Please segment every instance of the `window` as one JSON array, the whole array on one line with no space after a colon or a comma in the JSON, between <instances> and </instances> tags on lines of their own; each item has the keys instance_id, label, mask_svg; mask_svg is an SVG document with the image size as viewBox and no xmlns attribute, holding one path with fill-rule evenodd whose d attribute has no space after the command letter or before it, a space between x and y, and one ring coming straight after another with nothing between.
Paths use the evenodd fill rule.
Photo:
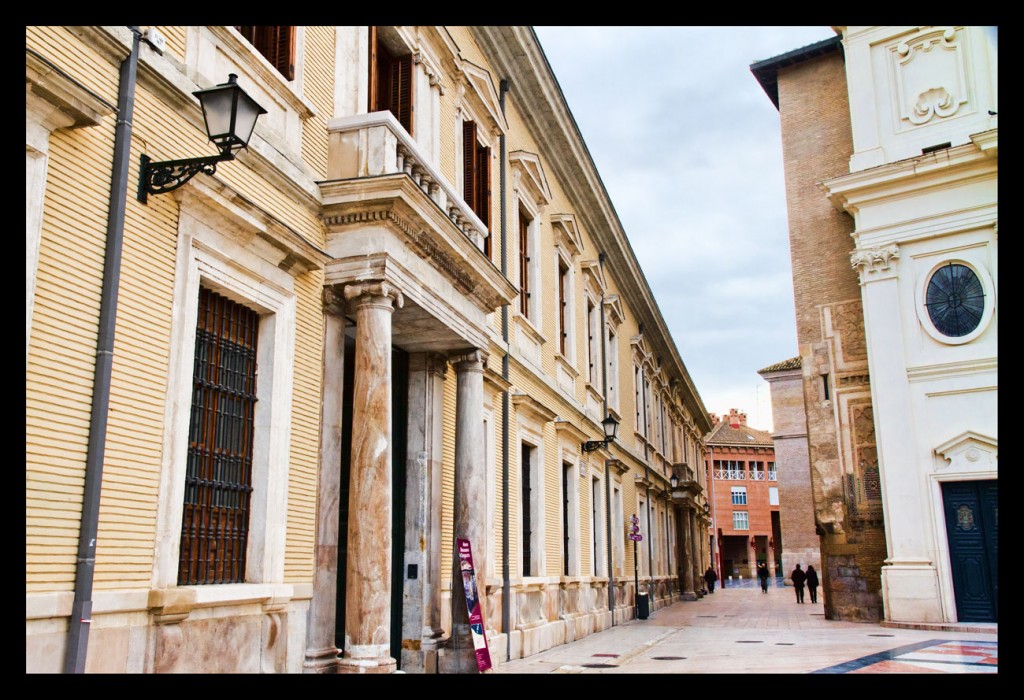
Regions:
<instances>
[{"instance_id":1,"label":"window","mask_svg":"<svg viewBox=\"0 0 1024 700\"><path fill-rule=\"evenodd\" d=\"M472 121L464 121L463 126L463 193L465 201L490 232L491 191L490 149L480 144L477 137L477 124ZM492 251L491 236L489 234L484 240L484 253L491 259Z\"/></svg>"},{"instance_id":2,"label":"window","mask_svg":"<svg viewBox=\"0 0 1024 700\"><path fill-rule=\"evenodd\" d=\"M592 571L594 576L600 576L605 575L605 563L604 559L605 551L604 540L603 511L604 505L602 483L599 479L593 477L592 482L591 498L592 502L591 525L593 545L593 560Z\"/></svg>"},{"instance_id":3,"label":"window","mask_svg":"<svg viewBox=\"0 0 1024 700\"><path fill-rule=\"evenodd\" d=\"M749 462L750 466L750 479L753 480L763 481L765 477L764 462L759 461Z\"/></svg>"},{"instance_id":4,"label":"window","mask_svg":"<svg viewBox=\"0 0 1024 700\"><path fill-rule=\"evenodd\" d=\"M411 136L413 132L412 124L413 100L412 94L413 86L412 76L413 66L411 52L396 56L381 39L380 28L370 26L370 52L369 111L390 111Z\"/></svg>"},{"instance_id":5,"label":"window","mask_svg":"<svg viewBox=\"0 0 1024 700\"><path fill-rule=\"evenodd\" d=\"M520 312L524 317L529 318L530 281L529 264L531 259L529 253L529 230L531 219L526 212L520 209L519 216L519 254L520 298Z\"/></svg>"},{"instance_id":6,"label":"window","mask_svg":"<svg viewBox=\"0 0 1024 700\"><path fill-rule=\"evenodd\" d=\"M643 369L639 366L635 366L634 372L635 392L635 409L636 431L642 435L646 436L646 412L644 407L645 395L643 390L644 386Z\"/></svg>"},{"instance_id":7,"label":"window","mask_svg":"<svg viewBox=\"0 0 1024 700\"><path fill-rule=\"evenodd\" d=\"M748 512L737 511L733 513L733 527L737 530L749 530L748 516Z\"/></svg>"},{"instance_id":8,"label":"window","mask_svg":"<svg viewBox=\"0 0 1024 700\"><path fill-rule=\"evenodd\" d=\"M563 541L563 576L569 576L575 574L575 529L574 487L575 482L574 475L575 469L573 463L563 462L562 477L562 519Z\"/></svg>"},{"instance_id":9,"label":"window","mask_svg":"<svg viewBox=\"0 0 1024 700\"><path fill-rule=\"evenodd\" d=\"M558 304L557 313L559 348L559 352L566 357L566 345L568 334L569 321L568 316L568 302L570 294L569 286L569 268L559 257L558 264L557 302Z\"/></svg>"},{"instance_id":10,"label":"window","mask_svg":"<svg viewBox=\"0 0 1024 700\"><path fill-rule=\"evenodd\" d=\"M254 418L256 399L256 344L259 322L258 314L205 288L200 288L199 313L196 334L192 400L186 468L184 506L179 555L178 585L234 583L244 583L252 479Z\"/></svg>"},{"instance_id":11,"label":"window","mask_svg":"<svg viewBox=\"0 0 1024 700\"><path fill-rule=\"evenodd\" d=\"M523 442L521 456L521 490L522 564L522 573L524 577L532 575L531 561L533 553L532 549L533 525L531 475L532 469L532 448Z\"/></svg>"},{"instance_id":12,"label":"window","mask_svg":"<svg viewBox=\"0 0 1024 700\"><path fill-rule=\"evenodd\" d=\"M614 571L617 576L624 570L624 553L625 549L624 545L625 523L623 511L622 493L619 484L617 483L613 486L612 501L613 521L614 525L612 529L613 537L614 559Z\"/></svg>"},{"instance_id":13,"label":"window","mask_svg":"<svg viewBox=\"0 0 1024 700\"><path fill-rule=\"evenodd\" d=\"M768 462L768 481L778 481L778 475L775 462Z\"/></svg>"},{"instance_id":14,"label":"window","mask_svg":"<svg viewBox=\"0 0 1024 700\"><path fill-rule=\"evenodd\" d=\"M985 307L985 293L980 278L972 269L962 264L950 262L934 272L927 285L925 303L929 318L936 329L945 336L957 338L970 334L980 325Z\"/></svg>"},{"instance_id":15,"label":"window","mask_svg":"<svg viewBox=\"0 0 1024 700\"><path fill-rule=\"evenodd\" d=\"M740 480L745 479L744 465L742 461L728 460L715 460L715 479Z\"/></svg>"},{"instance_id":16,"label":"window","mask_svg":"<svg viewBox=\"0 0 1024 700\"><path fill-rule=\"evenodd\" d=\"M288 81L295 79L295 26L235 26L245 39L250 42Z\"/></svg>"},{"instance_id":17,"label":"window","mask_svg":"<svg viewBox=\"0 0 1024 700\"><path fill-rule=\"evenodd\" d=\"M779 491L778 487L769 487L769 505L779 506Z\"/></svg>"},{"instance_id":18,"label":"window","mask_svg":"<svg viewBox=\"0 0 1024 700\"><path fill-rule=\"evenodd\" d=\"M822 374L823 392L823 401L830 401L830 393L829 374Z\"/></svg>"},{"instance_id":19,"label":"window","mask_svg":"<svg viewBox=\"0 0 1024 700\"><path fill-rule=\"evenodd\" d=\"M606 352L607 356L608 370L607 380L608 384L607 388L608 404L610 409L619 410L619 394L617 390L618 376L618 352L616 334L614 330L609 326Z\"/></svg>"},{"instance_id":20,"label":"window","mask_svg":"<svg viewBox=\"0 0 1024 700\"><path fill-rule=\"evenodd\" d=\"M588 383L600 389L600 373L597 364L598 359L597 346L600 336L600 331L599 320L595 303L588 297L586 302L587 306L586 319L588 332L587 343L587 379Z\"/></svg>"},{"instance_id":21,"label":"window","mask_svg":"<svg viewBox=\"0 0 1024 700\"><path fill-rule=\"evenodd\" d=\"M731 501L733 505L747 505L747 494L746 487L735 487L731 487Z\"/></svg>"}]
</instances>

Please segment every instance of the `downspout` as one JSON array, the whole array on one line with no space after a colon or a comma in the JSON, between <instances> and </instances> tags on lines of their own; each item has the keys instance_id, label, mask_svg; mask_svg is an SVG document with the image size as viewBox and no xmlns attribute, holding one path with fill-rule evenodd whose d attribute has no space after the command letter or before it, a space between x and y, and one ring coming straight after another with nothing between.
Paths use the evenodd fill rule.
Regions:
<instances>
[{"instance_id":1,"label":"downspout","mask_svg":"<svg viewBox=\"0 0 1024 700\"><path fill-rule=\"evenodd\" d=\"M509 400L509 392L506 387L502 395L502 559L502 629L506 636L506 661L511 658L510 599L509 534ZM504 132L499 136L500 146L500 237L501 241L500 268L502 274L507 280L507 251L506 172L506 136ZM508 305L504 304L501 310L502 339L505 345L505 351L502 357L502 377L506 384L509 380L509 360ZM499 102L502 115L505 116L505 97L510 88L508 79L501 79L499 86Z\"/></svg>"},{"instance_id":2,"label":"downspout","mask_svg":"<svg viewBox=\"0 0 1024 700\"><path fill-rule=\"evenodd\" d=\"M611 625L614 626L614 589L611 498L610 461L607 457L605 460L606 532L608 584L608 604L611 617ZM605 294L602 288L600 313L601 325L601 338L602 385L604 416L608 415L607 357L607 336L605 324ZM599 266L603 276L603 264L605 257L604 252L600 252L598 258Z\"/></svg>"},{"instance_id":3,"label":"downspout","mask_svg":"<svg viewBox=\"0 0 1024 700\"><path fill-rule=\"evenodd\" d=\"M82 510L76 564L74 600L68 626L64 673L84 673L92 614L92 598L98 517L107 428L119 282L127 194L134 99L141 32L138 27L131 26L132 42L130 53L121 64L104 265L100 304L94 382L85 470Z\"/></svg>"}]
</instances>

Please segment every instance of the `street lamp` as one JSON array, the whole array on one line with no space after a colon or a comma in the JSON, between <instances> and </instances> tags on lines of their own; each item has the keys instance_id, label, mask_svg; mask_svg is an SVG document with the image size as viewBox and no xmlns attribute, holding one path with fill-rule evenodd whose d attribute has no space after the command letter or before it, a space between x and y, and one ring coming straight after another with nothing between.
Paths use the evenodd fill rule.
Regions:
<instances>
[{"instance_id":1,"label":"street lamp","mask_svg":"<svg viewBox=\"0 0 1024 700\"><path fill-rule=\"evenodd\" d=\"M140 172L137 199L146 204L148 194L160 194L172 191L183 185L200 172L213 176L218 162L234 159L236 151L247 147L259 116L268 112L237 85L237 74L229 74L228 82L206 89L192 92L200 101L209 140L213 142L221 153L214 156L186 159L154 162L144 154L140 156Z\"/></svg>"},{"instance_id":2,"label":"street lamp","mask_svg":"<svg viewBox=\"0 0 1024 700\"><path fill-rule=\"evenodd\" d=\"M583 452L590 452L605 447L615 439L619 422L609 413L602 422L605 436L604 440L587 441L581 444L581 448Z\"/></svg>"},{"instance_id":3,"label":"street lamp","mask_svg":"<svg viewBox=\"0 0 1024 700\"><path fill-rule=\"evenodd\" d=\"M710 514L710 504L706 501L703 505L703 509L705 513L706 516Z\"/></svg>"},{"instance_id":4,"label":"street lamp","mask_svg":"<svg viewBox=\"0 0 1024 700\"><path fill-rule=\"evenodd\" d=\"M677 488L679 481L677 475L673 472L670 478L670 483L673 490Z\"/></svg>"}]
</instances>

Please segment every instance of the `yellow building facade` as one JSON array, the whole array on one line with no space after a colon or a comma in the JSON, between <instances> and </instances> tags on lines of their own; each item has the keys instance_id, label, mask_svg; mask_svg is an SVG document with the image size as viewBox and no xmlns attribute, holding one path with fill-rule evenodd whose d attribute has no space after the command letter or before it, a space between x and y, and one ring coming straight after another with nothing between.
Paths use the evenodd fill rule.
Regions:
<instances>
[{"instance_id":1,"label":"yellow building facade","mask_svg":"<svg viewBox=\"0 0 1024 700\"><path fill-rule=\"evenodd\" d=\"M477 672L461 577L454 577L456 538L470 540L491 662L534 654L682 598L696 599L709 556L701 439L711 424L534 34L530 27L67 27L27 27L26 666L30 672ZM228 83L230 76L264 111L246 148L214 168L140 195L140 172L146 164L209 156L212 150L196 91ZM602 418L618 422L616 438L604 442ZM643 540L627 539L635 514Z\"/></svg>"}]
</instances>

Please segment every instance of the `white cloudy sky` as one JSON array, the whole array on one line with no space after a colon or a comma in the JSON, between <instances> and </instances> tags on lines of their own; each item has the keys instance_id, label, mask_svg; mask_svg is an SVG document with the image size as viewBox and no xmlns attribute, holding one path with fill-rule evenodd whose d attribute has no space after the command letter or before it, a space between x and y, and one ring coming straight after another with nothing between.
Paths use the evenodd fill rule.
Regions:
<instances>
[{"instance_id":1,"label":"white cloudy sky","mask_svg":"<svg viewBox=\"0 0 1024 700\"><path fill-rule=\"evenodd\" d=\"M751 64L836 35L829 26L773 27L539 27L535 30L687 368L709 412L721 414L734 407L748 414L749 426L772 430L769 387L756 370L797 355L796 335L778 112L748 68Z\"/></svg>"}]
</instances>

